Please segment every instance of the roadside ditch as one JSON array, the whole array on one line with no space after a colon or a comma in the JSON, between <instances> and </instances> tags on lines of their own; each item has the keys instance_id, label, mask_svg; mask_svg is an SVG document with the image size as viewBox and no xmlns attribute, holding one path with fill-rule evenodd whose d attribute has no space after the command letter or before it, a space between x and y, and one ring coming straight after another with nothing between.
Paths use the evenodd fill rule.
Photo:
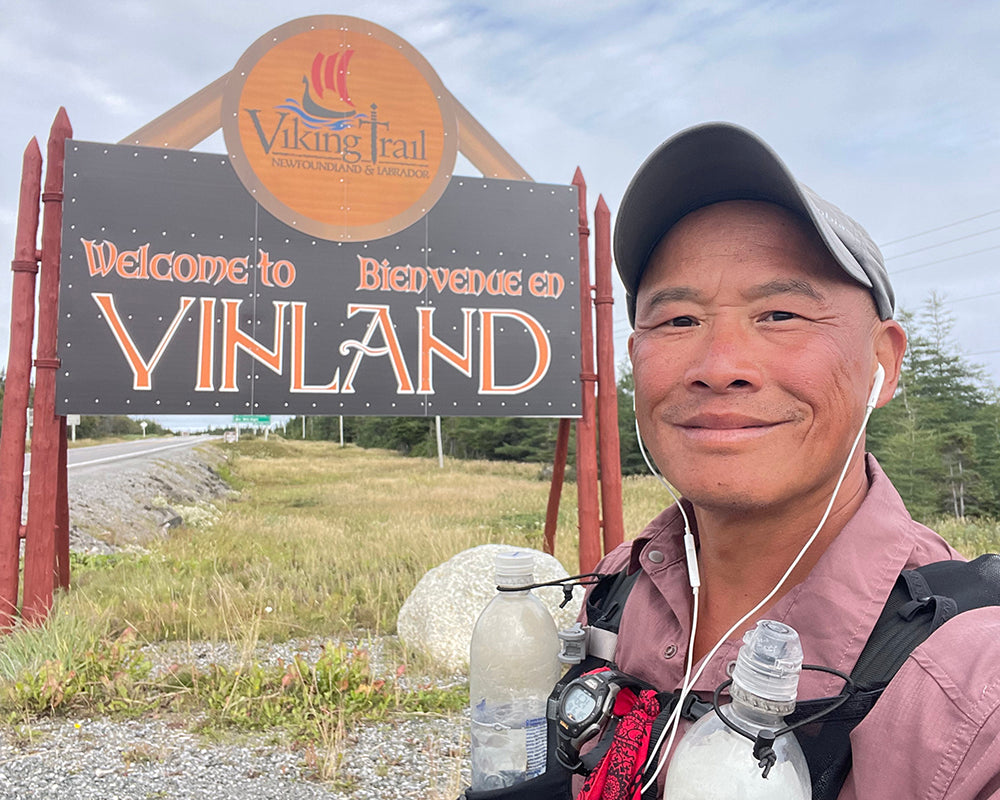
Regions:
<instances>
[{"instance_id":1,"label":"roadside ditch","mask_svg":"<svg viewBox=\"0 0 1000 800\"><path fill-rule=\"evenodd\" d=\"M108 554L122 550L141 550L152 541L166 537L171 528L184 524L199 527L214 520L220 513L214 502L237 494L220 475L228 457L223 449L211 444L175 450L159 457L127 460L106 466L100 472L75 474L70 470L68 481L70 521L70 550L86 554Z\"/></svg>"}]
</instances>

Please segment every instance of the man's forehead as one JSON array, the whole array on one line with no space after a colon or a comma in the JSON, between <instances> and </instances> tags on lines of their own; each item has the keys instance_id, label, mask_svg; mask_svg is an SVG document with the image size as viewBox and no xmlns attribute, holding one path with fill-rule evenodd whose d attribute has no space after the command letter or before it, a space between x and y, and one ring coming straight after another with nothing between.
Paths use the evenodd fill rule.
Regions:
<instances>
[{"instance_id":1,"label":"man's forehead","mask_svg":"<svg viewBox=\"0 0 1000 800\"><path fill-rule=\"evenodd\" d=\"M798 295L825 303L833 286L857 289L858 302L871 297L869 291L843 272L810 226L786 209L765 201L737 200L708 205L686 215L663 237L654 250L638 287L644 303L674 300L705 300L705 279L726 282L727 273L718 273L714 267L720 263L735 269L749 263L757 264L757 271L740 269L740 294L749 301L782 295ZM874 309L874 300L867 302Z\"/></svg>"},{"instance_id":2,"label":"man's forehead","mask_svg":"<svg viewBox=\"0 0 1000 800\"><path fill-rule=\"evenodd\" d=\"M740 259L751 252L758 254L774 251L773 263L777 265L785 261L790 253L795 255L794 262L802 280L814 274L818 277L838 278L850 283L857 282L845 275L812 228L791 211L766 201L738 200L722 202L703 207L686 215L663 236L650 255L649 266L660 268L648 271L660 271L679 259L711 262L718 257Z\"/></svg>"},{"instance_id":3,"label":"man's forehead","mask_svg":"<svg viewBox=\"0 0 1000 800\"><path fill-rule=\"evenodd\" d=\"M758 284L750 285L742 291L750 299L760 299L783 294L800 294L819 301L825 300L825 295L814 283L808 280L793 278L778 278ZM680 300L698 300L703 298L704 294L703 289L689 285L668 285L655 289L655 299L661 301Z\"/></svg>"},{"instance_id":4,"label":"man's forehead","mask_svg":"<svg viewBox=\"0 0 1000 800\"><path fill-rule=\"evenodd\" d=\"M687 213L665 232L653 250L651 258L668 243L679 238L691 238L703 241L722 242L729 241L736 243L742 234L751 229L764 230L783 237L793 236L818 252L828 255L826 248L812 227L804 220L790 210L768 201L739 199L723 201L704 206Z\"/></svg>"}]
</instances>

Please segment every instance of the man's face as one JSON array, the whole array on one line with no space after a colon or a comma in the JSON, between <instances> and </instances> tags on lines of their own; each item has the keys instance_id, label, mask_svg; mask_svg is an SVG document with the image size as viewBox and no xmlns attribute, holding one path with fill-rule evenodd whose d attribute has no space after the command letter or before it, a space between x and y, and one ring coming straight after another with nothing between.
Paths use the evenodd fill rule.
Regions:
<instances>
[{"instance_id":1,"label":"man's face","mask_svg":"<svg viewBox=\"0 0 1000 800\"><path fill-rule=\"evenodd\" d=\"M635 378L636 411L643 437L663 474L698 507L749 511L829 498L863 418L876 366L877 343L882 328L869 293L843 273L805 224L782 208L764 202L734 201L707 206L681 219L654 251L638 289L635 331L628 344Z\"/></svg>"}]
</instances>

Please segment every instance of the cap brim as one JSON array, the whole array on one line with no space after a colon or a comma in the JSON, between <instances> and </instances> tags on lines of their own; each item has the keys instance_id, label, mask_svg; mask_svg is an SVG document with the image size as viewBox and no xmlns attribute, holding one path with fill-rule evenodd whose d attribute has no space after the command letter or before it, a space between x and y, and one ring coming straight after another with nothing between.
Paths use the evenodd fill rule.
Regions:
<instances>
[{"instance_id":1,"label":"cap brim","mask_svg":"<svg viewBox=\"0 0 1000 800\"><path fill-rule=\"evenodd\" d=\"M635 294L644 268L653 250L666 232L687 213L714 203L738 199L774 202L812 222L831 254L848 274L865 287L873 288L870 277L831 227L830 218L842 226L844 219L868 238L855 222L800 184L773 150L750 130L728 123L705 123L685 130L664 142L640 167L625 193L617 216L614 237L615 261L627 292L630 321L634 321ZM892 314L890 294L887 313L878 297L879 312L884 317Z\"/></svg>"}]
</instances>

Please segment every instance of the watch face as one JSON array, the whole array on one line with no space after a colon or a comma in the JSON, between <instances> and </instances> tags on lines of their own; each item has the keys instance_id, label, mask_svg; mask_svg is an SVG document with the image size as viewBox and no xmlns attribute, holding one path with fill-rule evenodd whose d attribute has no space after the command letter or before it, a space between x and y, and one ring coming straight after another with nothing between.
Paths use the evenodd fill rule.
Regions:
<instances>
[{"instance_id":1,"label":"watch face","mask_svg":"<svg viewBox=\"0 0 1000 800\"><path fill-rule=\"evenodd\" d=\"M597 705L597 700L593 695L581 686L571 686L563 699L563 711L566 718L573 722L580 722L592 715Z\"/></svg>"}]
</instances>

